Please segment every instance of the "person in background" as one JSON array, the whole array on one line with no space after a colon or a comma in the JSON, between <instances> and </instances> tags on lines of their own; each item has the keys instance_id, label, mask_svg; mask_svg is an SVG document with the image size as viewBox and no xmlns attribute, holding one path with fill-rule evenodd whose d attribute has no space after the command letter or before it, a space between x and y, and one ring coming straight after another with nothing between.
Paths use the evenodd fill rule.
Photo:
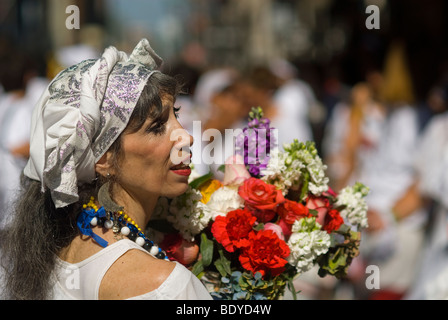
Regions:
<instances>
[{"instance_id":1,"label":"person in background","mask_svg":"<svg viewBox=\"0 0 448 320\"><path fill-rule=\"evenodd\" d=\"M11 202L19 188L20 175L25 165L29 155L29 141L31 118L32 110L38 99L39 93L36 88L42 89L42 85L37 85L34 66L28 56L17 48L11 45L0 57L0 82L3 88L3 93L0 94L0 229L7 225L10 219Z\"/></svg>"},{"instance_id":2,"label":"person in background","mask_svg":"<svg viewBox=\"0 0 448 320\"><path fill-rule=\"evenodd\" d=\"M424 130L419 145L415 163L417 174L415 181L395 206L394 210L399 219L403 219L419 207L428 207L430 214L425 236L425 240L421 258L418 264L418 273L412 287L406 295L405 299L448 299L448 293L448 203L446 195L448 191L448 111L432 116ZM441 99L440 109L446 109L448 99Z\"/></svg>"},{"instance_id":3,"label":"person in background","mask_svg":"<svg viewBox=\"0 0 448 320\"><path fill-rule=\"evenodd\" d=\"M366 265L377 265L381 273L380 290L366 290L364 281L360 281L360 294L369 299L402 299L408 290L412 287L417 271L418 262L421 258L424 238L425 226L429 214L425 207L417 207L405 217L400 217L395 210L396 204L413 184L417 175L414 165L413 160L417 154L417 148L420 137L419 116L414 103L412 82L407 65L404 47L399 43L393 43L386 58L381 89L381 101L386 109L386 116L380 130L380 135L376 149L372 155L368 166L363 169L359 176L359 180L370 188L370 193L366 198L369 208L368 215L369 227L360 247L360 260Z\"/></svg>"}]
</instances>

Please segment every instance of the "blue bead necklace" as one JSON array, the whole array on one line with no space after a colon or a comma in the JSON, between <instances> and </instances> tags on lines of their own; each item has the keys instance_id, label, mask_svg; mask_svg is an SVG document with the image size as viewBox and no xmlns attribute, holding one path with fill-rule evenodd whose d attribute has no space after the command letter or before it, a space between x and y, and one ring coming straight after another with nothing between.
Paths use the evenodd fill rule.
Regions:
<instances>
[{"instance_id":1,"label":"blue bead necklace","mask_svg":"<svg viewBox=\"0 0 448 320\"><path fill-rule=\"evenodd\" d=\"M98 226L110 229L114 232L115 236L119 234L125 236L136 243L158 259L163 259L168 260L166 253L152 241L146 237L139 226L126 214L121 210L116 212L108 211L102 206L98 208L94 201L94 197L91 197L89 203L83 205L83 209L81 213L78 217L77 223L78 227L82 234L92 237L97 243L103 247L107 246L109 243L97 235L92 231L91 227Z\"/></svg>"}]
</instances>

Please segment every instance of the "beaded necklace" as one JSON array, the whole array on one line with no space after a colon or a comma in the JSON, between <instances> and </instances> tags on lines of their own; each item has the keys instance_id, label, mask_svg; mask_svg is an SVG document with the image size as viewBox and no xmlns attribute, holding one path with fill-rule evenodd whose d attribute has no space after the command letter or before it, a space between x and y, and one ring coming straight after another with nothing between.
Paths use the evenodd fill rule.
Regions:
<instances>
[{"instance_id":1,"label":"beaded necklace","mask_svg":"<svg viewBox=\"0 0 448 320\"><path fill-rule=\"evenodd\" d=\"M102 206L98 208L94 201L94 197L91 197L89 202L83 205L83 209L78 218L77 224L82 234L92 237L97 243L104 247L108 245L107 241L106 241L97 235L92 231L91 227L98 226L110 229L114 232L114 236L117 241L119 235L124 236L135 242L142 247L152 255L159 259L169 260L165 252L152 241L148 239L139 226L126 214L121 210L116 212L108 211Z\"/></svg>"}]
</instances>

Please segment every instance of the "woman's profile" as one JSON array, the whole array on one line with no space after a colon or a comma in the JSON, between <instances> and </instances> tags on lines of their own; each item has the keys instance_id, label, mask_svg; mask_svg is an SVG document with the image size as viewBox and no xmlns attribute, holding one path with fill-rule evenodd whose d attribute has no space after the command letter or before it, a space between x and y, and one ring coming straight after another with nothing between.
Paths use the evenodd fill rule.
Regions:
<instances>
[{"instance_id":1,"label":"woman's profile","mask_svg":"<svg viewBox=\"0 0 448 320\"><path fill-rule=\"evenodd\" d=\"M188 184L191 137L179 124L174 101L181 88L175 79L159 71L162 60L152 49L147 40L142 39L130 56L110 46L98 60L86 60L59 73L46 89L33 113L30 148L30 158L22 177L22 186L14 210L13 222L3 232L1 241L2 261L6 273L4 293L8 299L211 299L206 289L192 273L179 263L168 261L163 251L144 232L144 227L148 222L160 196L175 197L185 192Z\"/></svg>"}]
</instances>

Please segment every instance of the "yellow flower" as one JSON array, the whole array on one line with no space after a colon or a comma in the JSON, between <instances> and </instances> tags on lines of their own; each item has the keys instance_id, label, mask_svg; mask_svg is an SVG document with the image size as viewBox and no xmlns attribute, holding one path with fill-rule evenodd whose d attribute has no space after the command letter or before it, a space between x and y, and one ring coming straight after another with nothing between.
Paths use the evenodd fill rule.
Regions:
<instances>
[{"instance_id":1,"label":"yellow flower","mask_svg":"<svg viewBox=\"0 0 448 320\"><path fill-rule=\"evenodd\" d=\"M209 201L211 196L215 191L221 187L222 187L222 183L218 180L214 179L211 179L201 185L200 184L199 191L201 192L202 196L201 202L205 204Z\"/></svg>"}]
</instances>

